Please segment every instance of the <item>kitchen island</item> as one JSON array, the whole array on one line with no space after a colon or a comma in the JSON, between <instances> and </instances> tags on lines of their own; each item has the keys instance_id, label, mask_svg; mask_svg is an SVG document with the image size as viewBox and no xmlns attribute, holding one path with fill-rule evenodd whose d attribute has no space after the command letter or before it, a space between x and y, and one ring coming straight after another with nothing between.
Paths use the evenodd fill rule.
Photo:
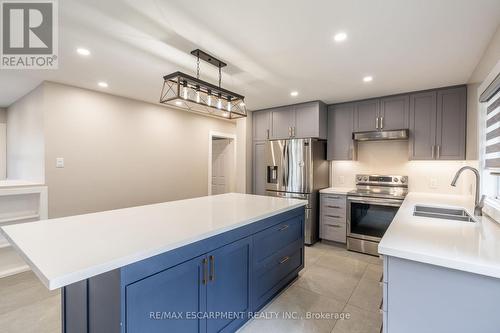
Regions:
<instances>
[{"instance_id":1,"label":"kitchen island","mask_svg":"<svg viewBox=\"0 0 500 333\"><path fill-rule=\"evenodd\" d=\"M231 193L226 194L83 215L3 227L1 231L20 253L43 283L50 289L62 288L63 332L104 332L108 333L159 332L233 332L250 318L252 312L261 308L275 295L295 278L304 265L304 207L307 201Z\"/></svg>"},{"instance_id":2,"label":"kitchen island","mask_svg":"<svg viewBox=\"0 0 500 333\"><path fill-rule=\"evenodd\" d=\"M384 258L383 291L383 333L414 333L429 332L452 333L466 333L476 331L483 333L498 333L500 325L500 318L498 314L498 304L500 297L500 225L486 216L476 217L477 222L469 222L414 216L413 212L416 205L465 209L471 216L474 210L473 197L412 192L408 194L381 241L377 250Z\"/></svg>"}]
</instances>

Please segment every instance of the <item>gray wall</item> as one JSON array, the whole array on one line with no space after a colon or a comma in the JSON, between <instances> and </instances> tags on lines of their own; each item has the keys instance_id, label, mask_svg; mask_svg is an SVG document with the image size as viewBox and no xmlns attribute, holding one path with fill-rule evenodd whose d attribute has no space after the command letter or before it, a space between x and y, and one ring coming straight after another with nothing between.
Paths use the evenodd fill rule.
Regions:
<instances>
[{"instance_id":1,"label":"gray wall","mask_svg":"<svg viewBox=\"0 0 500 333\"><path fill-rule=\"evenodd\" d=\"M0 180L6 178L6 130L7 114L7 110L4 108L0 108Z\"/></svg>"}]
</instances>

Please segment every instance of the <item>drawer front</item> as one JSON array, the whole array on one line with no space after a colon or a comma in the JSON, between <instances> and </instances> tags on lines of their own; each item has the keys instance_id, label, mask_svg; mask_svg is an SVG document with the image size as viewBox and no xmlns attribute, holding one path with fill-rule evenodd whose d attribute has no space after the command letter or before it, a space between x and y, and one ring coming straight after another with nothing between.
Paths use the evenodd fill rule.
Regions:
<instances>
[{"instance_id":1,"label":"drawer front","mask_svg":"<svg viewBox=\"0 0 500 333\"><path fill-rule=\"evenodd\" d=\"M321 210L321 214L322 216L326 216L332 218L345 218L346 216L346 207L344 206L333 205L327 204L329 205L322 205Z\"/></svg>"},{"instance_id":2,"label":"drawer front","mask_svg":"<svg viewBox=\"0 0 500 333\"><path fill-rule=\"evenodd\" d=\"M303 217L295 217L262 231L254 235L254 262L257 263L262 261L276 253L276 252L297 240L303 238Z\"/></svg>"},{"instance_id":3,"label":"drawer front","mask_svg":"<svg viewBox=\"0 0 500 333\"><path fill-rule=\"evenodd\" d=\"M322 195L321 197L321 201L323 205L345 206L346 206L346 196L334 195Z\"/></svg>"},{"instance_id":4,"label":"drawer front","mask_svg":"<svg viewBox=\"0 0 500 333\"><path fill-rule=\"evenodd\" d=\"M321 226L321 238L327 240L335 241L337 242L346 243L346 226L345 222L343 223L334 222L330 220L323 220Z\"/></svg>"},{"instance_id":5,"label":"drawer front","mask_svg":"<svg viewBox=\"0 0 500 333\"><path fill-rule=\"evenodd\" d=\"M288 250L287 253L283 253L276 257L264 267L256 271L253 286L253 290L254 300L253 304L255 309L257 309L271 298L277 292L281 289L283 281L287 276L302 265L303 265L303 247L295 248Z\"/></svg>"}]
</instances>

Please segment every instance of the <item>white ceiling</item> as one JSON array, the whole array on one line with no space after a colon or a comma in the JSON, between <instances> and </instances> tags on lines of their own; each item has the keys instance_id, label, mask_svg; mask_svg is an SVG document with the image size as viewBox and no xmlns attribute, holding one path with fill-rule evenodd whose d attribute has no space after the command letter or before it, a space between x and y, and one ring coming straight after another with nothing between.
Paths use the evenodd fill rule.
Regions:
<instances>
[{"instance_id":1,"label":"white ceiling","mask_svg":"<svg viewBox=\"0 0 500 333\"><path fill-rule=\"evenodd\" d=\"M97 90L97 81L109 82L109 93L157 103L164 75L179 70L194 75L195 59L189 52L198 47L229 63L223 74L223 86L246 96L248 109L255 109L317 99L330 103L449 85L466 83L500 23L500 0L349 0L246 0L214 0L210 1L176 0L59 0L60 17L59 70L0 70L0 106L7 106L45 80L49 80ZM216 69L202 63L202 78L217 83ZM344 30L349 38L341 44L333 43L333 34ZM93 53L85 59L74 52L76 47L86 47ZM367 84L361 82L364 75L373 75L374 81ZM294 89L300 93L293 99L289 94Z\"/></svg>"}]
</instances>

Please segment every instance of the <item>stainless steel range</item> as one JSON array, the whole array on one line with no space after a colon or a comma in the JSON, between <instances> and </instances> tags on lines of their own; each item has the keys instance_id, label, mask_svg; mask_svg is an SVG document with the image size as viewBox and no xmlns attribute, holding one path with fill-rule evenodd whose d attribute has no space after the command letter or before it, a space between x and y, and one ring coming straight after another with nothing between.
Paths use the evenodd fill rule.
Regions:
<instances>
[{"instance_id":1,"label":"stainless steel range","mask_svg":"<svg viewBox=\"0 0 500 333\"><path fill-rule=\"evenodd\" d=\"M356 190L350 191L347 198L347 248L350 250L378 256L378 244L396 214L404 199L408 191L408 177L397 175L356 175Z\"/></svg>"}]
</instances>

